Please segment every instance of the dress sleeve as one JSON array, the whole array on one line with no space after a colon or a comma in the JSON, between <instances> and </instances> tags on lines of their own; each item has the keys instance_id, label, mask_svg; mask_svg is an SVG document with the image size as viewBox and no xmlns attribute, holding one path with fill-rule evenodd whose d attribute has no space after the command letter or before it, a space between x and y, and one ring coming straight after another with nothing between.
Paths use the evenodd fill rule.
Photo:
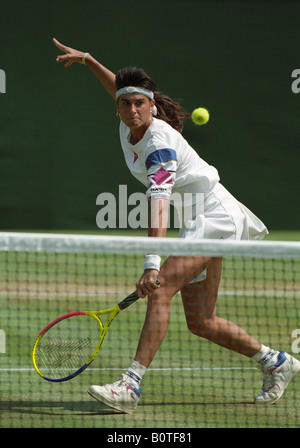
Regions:
<instances>
[{"instance_id":1,"label":"dress sleeve","mask_svg":"<svg viewBox=\"0 0 300 448\"><path fill-rule=\"evenodd\" d=\"M177 154L174 149L166 148L161 149L156 149L148 154L145 162L147 171L148 187L146 194L148 199L170 199L171 194L174 183L175 183L177 166L178 165Z\"/></svg>"}]
</instances>

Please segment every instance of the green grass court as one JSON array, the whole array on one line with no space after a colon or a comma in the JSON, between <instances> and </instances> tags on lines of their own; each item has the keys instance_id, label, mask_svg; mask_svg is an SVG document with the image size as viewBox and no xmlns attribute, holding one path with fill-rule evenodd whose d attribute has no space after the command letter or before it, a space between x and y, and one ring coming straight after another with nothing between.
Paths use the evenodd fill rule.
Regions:
<instances>
[{"instance_id":1,"label":"green grass court","mask_svg":"<svg viewBox=\"0 0 300 448\"><path fill-rule=\"evenodd\" d=\"M117 318L109 331L100 353L89 369L73 380L58 384L47 383L37 375L31 363L31 350L37 334L49 321L69 311L106 308L115 304L133 290L143 262L143 257L84 254L77 254L68 260L65 254L38 255L32 254L9 254L8 261L5 254L0 252L0 302L1 316L0 327L5 333L5 353L0 353L0 427L5 428L177 428L272 428L300 427L300 377L296 378L278 404L268 407L259 407L253 404L253 397L261 390L262 375L248 359L193 336L187 329L180 297L176 295L172 302L170 327L167 336L143 381L140 403L134 415L116 414L88 396L86 390L92 384L103 384L117 380L119 374L127 368L133 359L146 308L146 301L140 300ZM225 259L217 314L236 322L265 344L291 352L291 332L299 326L300 261L246 260ZM268 239L300 241L300 232L274 232Z\"/></svg>"}]
</instances>

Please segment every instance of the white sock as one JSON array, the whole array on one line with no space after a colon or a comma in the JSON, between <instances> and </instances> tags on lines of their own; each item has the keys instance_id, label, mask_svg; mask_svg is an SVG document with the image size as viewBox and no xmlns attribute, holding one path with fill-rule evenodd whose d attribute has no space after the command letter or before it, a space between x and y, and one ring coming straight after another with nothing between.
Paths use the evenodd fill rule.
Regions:
<instances>
[{"instance_id":1,"label":"white sock","mask_svg":"<svg viewBox=\"0 0 300 448\"><path fill-rule=\"evenodd\" d=\"M252 358L253 360L257 362L264 367L268 367L276 363L279 352L279 351L270 348L265 346L262 344L260 349Z\"/></svg>"},{"instance_id":2,"label":"white sock","mask_svg":"<svg viewBox=\"0 0 300 448\"><path fill-rule=\"evenodd\" d=\"M143 366L136 361L133 361L130 366L127 370L125 374L129 377L130 377L130 381L134 383L132 384L137 387L139 387L143 376L145 373L147 369L147 367Z\"/></svg>"}]
</instances>

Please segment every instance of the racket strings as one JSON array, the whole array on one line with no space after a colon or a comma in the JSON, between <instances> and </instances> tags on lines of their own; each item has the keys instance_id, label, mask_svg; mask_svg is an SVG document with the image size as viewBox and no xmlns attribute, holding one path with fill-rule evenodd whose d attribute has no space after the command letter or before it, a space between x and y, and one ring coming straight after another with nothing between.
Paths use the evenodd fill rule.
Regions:
<instances>
[{"instance_id":1,"label":"racket strings","mask_svg":"<svg viewBox=\"0 0 300 448\"><path fill-rule=\"evenodd\" d=\"M61 340L59 339L51 340L42 347L39 348L41 359L43 360L44 366L50 365L54 368L59 367L68 363L72 366L80 366L80 361L82 357L82 351L86 348L90 348L91 344L91 338L87 338L76 341Z\"/></svg>"},{"instance_id":2,"label":"racket strings","mask_svg":"<svg viewBox=\"0 0 300 448\"><path fill-rule=\"evenodd\" d=\"M97 345L99 338L99 326L94 319L89 318L86 316L73 316L62 321L54 326L42 337L40 342L37 347L36 354L36 361L40 371L46 376L54 379L61 378L63 371L65 376L71 375L83 366L89 359L93 353Z\"/></svg>"}]
</instances>

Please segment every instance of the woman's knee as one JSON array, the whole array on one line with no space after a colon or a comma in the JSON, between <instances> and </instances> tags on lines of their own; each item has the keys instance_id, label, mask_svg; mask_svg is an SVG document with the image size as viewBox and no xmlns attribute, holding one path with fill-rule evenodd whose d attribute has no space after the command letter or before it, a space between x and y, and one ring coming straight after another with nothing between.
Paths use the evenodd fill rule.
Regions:
<instances>
[{"instance_id":1,"label":"woman's knee","mask_svg":"<svg viewBox=\"0 0 300 448\"><path fill-rule=\"evenodd\" d=\"M187 321L187 325L190 332L195 335L200 337L207 338L209 339L211 332L212 334L213 322L214 318L212 315L211 317L207 317L196 321Z\"/></svg>"}]
</instances>

